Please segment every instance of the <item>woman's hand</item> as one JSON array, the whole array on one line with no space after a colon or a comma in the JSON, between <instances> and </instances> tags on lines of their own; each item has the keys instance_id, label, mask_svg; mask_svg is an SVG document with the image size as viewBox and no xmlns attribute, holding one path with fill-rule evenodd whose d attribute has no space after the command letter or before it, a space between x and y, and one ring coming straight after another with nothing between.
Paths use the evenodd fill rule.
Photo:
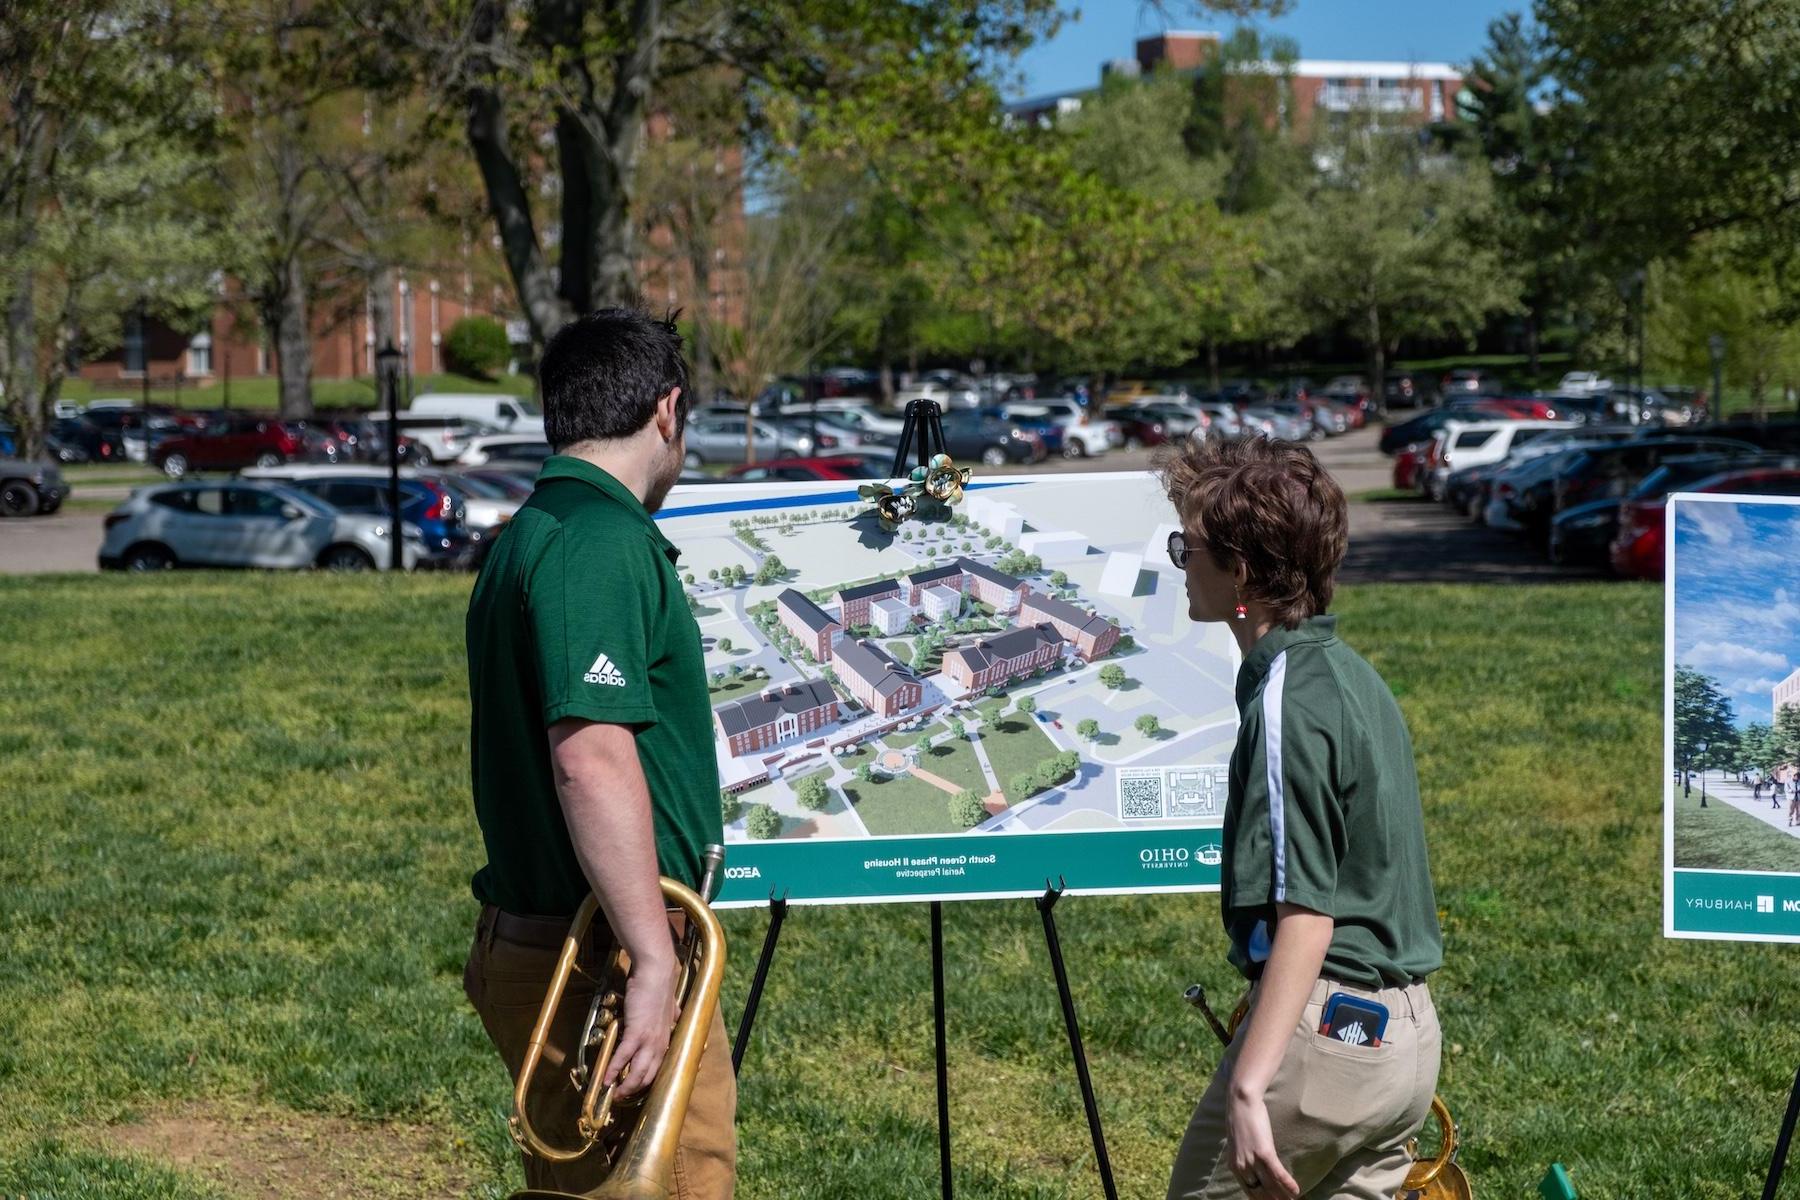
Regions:
<instances>
[{"instance_id":1,"label":"woman's hand","mask_svg":"<svg viewBox=\"0 0 1800 1200\"><path fill-rule=\"evenodd\" d=\"M1297 1184L1277 1157L1268 1112L1262 1095L1240 1094L1234 1090L1228 1101L1227 1115L1228 1133L1227 1147L1232 1171L1252 1200L1298 1200L1299 1194Z\"/></svg>"}]
</instances>

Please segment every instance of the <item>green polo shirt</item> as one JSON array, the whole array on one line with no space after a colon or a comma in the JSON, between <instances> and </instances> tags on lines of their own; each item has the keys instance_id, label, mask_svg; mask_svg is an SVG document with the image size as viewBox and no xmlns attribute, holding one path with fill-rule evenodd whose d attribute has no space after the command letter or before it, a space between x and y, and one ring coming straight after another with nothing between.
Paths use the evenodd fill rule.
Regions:
<instances>
[{"instance_id":1,"label":"green polo shirt","mask_svg":"<svg viewBox=\"0 0 1800 1200\"><path fill-rule=\"evenodd\" d=\"M1291 630L1277 627L1258 641L1244 658L1235 684L1241 724L1230 766L1230 789L1223 830L1222 915L1231 942L1230 961L1249 979L1258 976L1267 957L1276 904L1285 902L1332 917L1335 927L1321 974L1354 985L1377 988L1425 978L1442 963L1442 941L1427 856L1419 791L1409 733L1390 689L1370 665L1336 637L1336 618L1321 615Z\"/></svg>"},{"instance_id":2,"label":"green polo shirt","mask_svg":"<svg viewBox=\"0 0 1800 1200\"><path fill-rule=\"evenodd\" d=\"M472 712L472 797L489 861L471 880L476 898L516 914L570 916L590 889L573 850L554 781L546 727L566 718L631 725L651 798L660 872L695 886L705 845L723 841L719 789L701 639L675 566L678 553L636 497L608 473L582 459L555 455L546 461L534 491L495 542L474 586L465 623Z\"/></svg>"}]
</instances>

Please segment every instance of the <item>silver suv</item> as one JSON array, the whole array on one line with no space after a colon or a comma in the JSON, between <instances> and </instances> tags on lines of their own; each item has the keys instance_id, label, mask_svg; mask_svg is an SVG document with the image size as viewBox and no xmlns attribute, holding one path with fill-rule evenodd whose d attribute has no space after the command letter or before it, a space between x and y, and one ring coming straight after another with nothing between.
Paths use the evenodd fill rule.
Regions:
<instances>
[{"instance_id":1,"label":"silver suv","mask_svg":"<svg viewBox=\"0 0 1800 1200\"><path fill-rule=\"evenodd\" d=\"M99 561L101 569L160 570L179 566L277 568L386 569L391 556L387 518L348 514L290 488L267 483L235 482L163 484L138 490L107 517ZM417 527L403 525L402 566L412 570L426 553Z\"/></svg>"},{"instance_id":2,"label":"silver suv","mask_svg":"<svg viewBox=\"0 0 1800 1200\"><path fill-rule=\"evenodd\" d=\"M56 464L45 461L29 461L13 458L0 458L0 517L15 517L54 513L61 505L69 490Z\"/></svg>"}]
</instances>

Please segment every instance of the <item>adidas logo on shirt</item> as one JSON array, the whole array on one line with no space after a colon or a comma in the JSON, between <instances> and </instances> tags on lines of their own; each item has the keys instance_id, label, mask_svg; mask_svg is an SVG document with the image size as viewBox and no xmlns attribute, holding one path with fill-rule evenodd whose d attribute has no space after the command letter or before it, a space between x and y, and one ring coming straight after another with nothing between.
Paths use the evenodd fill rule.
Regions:
<instances>
[{"instance_id":1,"label":"adidas logo on shirt","mask_svg":"<svg viewBox=\"0 0 1800 1200\"><path fill-rule=\"evenodd\" d=\"M606 654L601 653L583 677L586 683L620 687L625 687L628 682Z\"/></svg>"}]
</instances>

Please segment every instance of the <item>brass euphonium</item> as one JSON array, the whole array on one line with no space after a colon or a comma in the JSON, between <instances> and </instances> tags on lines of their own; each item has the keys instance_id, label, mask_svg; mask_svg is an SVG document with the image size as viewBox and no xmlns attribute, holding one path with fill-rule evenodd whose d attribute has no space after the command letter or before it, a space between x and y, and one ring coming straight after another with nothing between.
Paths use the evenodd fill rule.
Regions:
<instances>
[{"instance_id":1,"label":"brass euphonium","mask_svg":"<svg viewBox=\"0 0 1800 1200\"><path fill-rule=\"evenodd\" d=\"M1463 1169L1455 1162L1458 1150L1458 1130L1442 1097L1434 1095L1429 1111L1440 1127L1439 1150L1429 1159L1419 1160L1417 1139L1410 1141L1408 1149L1414 1160L1396 1200L1473 1200L1472 1188ZM1201 1012L1220 1041L1227 1046L1248 1010L1248 995L1242 998L1234 1009L1227 1024L1221 1024L1207 1003L1203 988L1196 984L1187 989L1185 999Z\"/></svg>"},{"instance_id":2,"label":"brass euphonium","mask_svg":"<svg viewBox=\"0 0 1800 1200\"><path fill-rule=\"evenodd\" d=\"M614 1087L603 1082L621 1032L629 957L622 949L615 951L588 1012L568 1083L582 1094L576 1145L560 1146L550 1143L532 1126L525 1107L556 1015L583 942L600 906L590 893L574 917L537 1020L515 1086L510 1132L524 1153L552 1162L572 1162L594 1152L605 1155L609 1164L605 1184L586 1195L597 1200L666 1200L671 1193L675 1152L720 994L725 962L725 935L709 903L719 877L725 848L715 845L706 847L704 872L699 892L665 876L660 882L666 906L685 917L686 931L679 946L678 1013L668 1052L649 1091L631 1099L617 1100ZM513 1194L512 1200L546 1200L566 1193L530 1189Z\"/></svg>"}]
</instances>

